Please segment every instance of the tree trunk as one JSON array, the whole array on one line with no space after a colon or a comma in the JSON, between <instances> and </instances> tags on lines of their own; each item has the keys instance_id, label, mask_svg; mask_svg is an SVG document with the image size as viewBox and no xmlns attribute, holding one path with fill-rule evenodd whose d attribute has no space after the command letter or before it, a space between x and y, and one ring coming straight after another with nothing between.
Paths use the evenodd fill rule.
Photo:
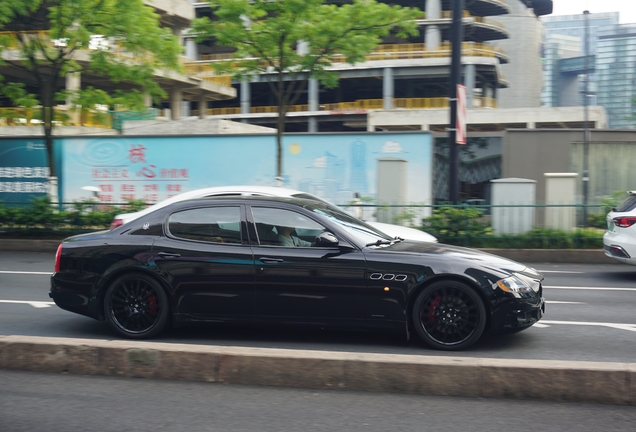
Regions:
<instances>
[{"instance_id":1,"label":"tree trunk","mask_svg":"<svg viewBox=\"0 0 636 432\"><path fill-rule=\"evenodd\" d=\"M283 172L282 168L283 160L283 147L282 143L284 132L285 124L286 108L283 104L279 104L277 124L277 155L276 178L276 185L280 187L283 186Z\"/></svg>"}]
</instances>

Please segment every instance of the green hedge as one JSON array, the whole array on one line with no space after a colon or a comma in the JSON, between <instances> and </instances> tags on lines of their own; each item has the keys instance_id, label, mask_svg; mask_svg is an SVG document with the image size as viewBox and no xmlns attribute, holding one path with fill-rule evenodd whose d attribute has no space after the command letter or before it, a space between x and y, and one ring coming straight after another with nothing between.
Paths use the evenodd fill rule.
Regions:
<instances>
[{"instance_id":1,"label":"green hedge","mask_svg":"<svg viewBox=\"0 0 636 432\"><path fill-rule=\"evenodd\" d=\"M41 233L48 237L55 236L55 232L59 233L58 237L63 237L69 234L109 229L111 223L115 215L125 212L133 212L145 208L146 204L141 201L129 201L125 207L119 206L109 206L96 203L90 200L75 202L68 205L65 210L58 210L58 206L52 204L49 197L36 198L28 205L19 206L7 204L0 202L0 231L7 237L14 235L20 237L36 237Z\"/></svg>"},{"instance_id":2,"label":"green hedge","mask_svg":"<svg viewBox=\"0 0 636 432\"><path fill-rule=\"evenodd\" d=\"M480 248L551 249L595 249L602 248L603 230L594 228L580 229L568 232L542 228L536 228L524 234L495 236L490 226L482 221L482 210L474 208L441 207L434 210L432 216L422 220L422 224L419 228L437 237L440 243ZM139 200L129 201L125 207L117 206L107 206L87 200L69 204L66 210L60 211L46 197L34 199L28 206L11 206L0 203L0 236L7 238L13 237L24 238L62 238L74 234L108 229L115 215L124 212L133 212L145 208L146 204Z\"/></svg>"},{"instance_id":3,"label":"green hedge","mask_svg":"<svg viewBox=\"0 0 636 432\"><path fill-rule=\"evenodd\" d=\"M481 221L483 211L475 208L441 207L434 210L432 216L422 219L421 229L437 237L439 242L448 244L478 248L548 249L595 249L603 247L602 238L604 231L596 228L578 229L568 232L544 228L535 228L526 233L517 235L494 235L493 231L489 224Z\"/></svg>"}]
</instances>

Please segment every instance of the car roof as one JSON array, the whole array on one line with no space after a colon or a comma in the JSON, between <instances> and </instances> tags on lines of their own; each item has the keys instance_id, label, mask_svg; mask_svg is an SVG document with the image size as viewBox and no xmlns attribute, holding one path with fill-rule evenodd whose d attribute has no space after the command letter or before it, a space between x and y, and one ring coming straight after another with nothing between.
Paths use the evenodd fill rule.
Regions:
<instances>
[{"instance_id":1,"label":"car roof","mask_svg":"<svg viewBox=\"0 0 636 432\"><path fill-rule=\"evenodd\" d=\"M142 210L135 212L121 213L115 217L122 217L135 214L138 217L149 213L160 208L162 208L173 203L191 199L199 198L218 193L228 194L229 198L233 194L239 194L243 193L256 194L263 196L294 197L292 196L301 194L306 197L310 197L314 199L324 201L317 197L311 194L293 189L271 186L259 186L242 185L238 186L219 186L196 189L178 194L154 204Z\"/></svg>"}]
</instances>

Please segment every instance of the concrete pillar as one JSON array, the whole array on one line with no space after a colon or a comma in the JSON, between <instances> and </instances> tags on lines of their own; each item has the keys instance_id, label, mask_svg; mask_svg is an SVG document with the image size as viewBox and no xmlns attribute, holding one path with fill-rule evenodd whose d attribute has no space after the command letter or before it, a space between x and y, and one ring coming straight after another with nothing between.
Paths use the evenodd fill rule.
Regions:
<instances>
[{"instance_id":1,"label":"concrete pillar","mask_svg":"<svg viewBox=\"0 0 636 432\"><path fill-rule=\"evenodd\" d=\"M198 99L199 117L201 119L205 119L207 115L207 99L205 95L201 94Z\"/></svg>"},{"instance_id":2,"label":"concrete pillar","mask_svg":"<svg viewBox=\"0 0 636 432\"><path fill-rule=\"evenodd\" d=\"M384 68L383 85L383 94L384 110L392 110L394 107L394 87L393 68Z\"/></svg>"},{"instance_id":3,"label":"concrete pillar","mask_svg":"<svg viewBox=\"0 0 636 432\"><path fill-rule=\"evenodd\" d=\"M317 79L311 78L308 82L308 110L314 112L319 110L319 83ZM308 124L308 132L318 132L318 125L316 116L310 116Z\"/></svg>"},{"instance_id":4,"label":"concrete pillar","mask_svg":"<svg viewBox=\"0 0 636 432\"><path fill-rule=\"evenodd\" d=\"M486 107L491 106L489 101L487 100L492 98L492 92L493 86L489 83L484 81L483 86L483 90L482 95L484 99L483 104L482 102L482 107Z\"/></svg>"},{"instance_id":5,"label":"concrete pillar","mask_svg":"<svg viewBox=\"0 0 636 432\"><path fill-rule=\"evenodd\" d=\"M81 114L79 110L74 110L75 107L72 101L72 99L77 95L74 93L81 89L81 73L77 72L75 73L70 73L66 75L66 90L73 92L72 96L67 98L66 102L67 114L69 115L71 124L74 125L81 125Z\"/></svg>"},{"instance_id":6,"label":"concrete pillar","mask_svg":"<svg viewBox=\"0 0 636 432\"><path fill-rule=\"evenodd\" d=\"M149 93L145 93L143 97L144 99L144 106L148 108L151 107L152 107L153 101L152 97Z\"/></svg>"},{"instance_id":7,"label":"concrete pillar","mask_svg":"<svg viewBox=\"0 0 636 432\"><path fill-rule=\"evenodd\" d=\"M182 111L183 95L182 90L173 87L170 91L170 98L171 120L178 120L182 118Z\"/></svg>"},{"instance_id":8,"label":"concrete pillar","mask_svg":"<svg viewBox=\"0 0 636 432\"><path fill-rule=\"evenodd\" d=\"M425 44L427 50L438 50L441 42L441 31L438 25L427 25L425 32ZM441 0L426 0L426 19L439 19L441 16Z\"/></svg>"},{"instance_id":9,"label":"concrete pillar","mask_svg":"<svg viewBox=\"0 0 636 432\"><path fill-rule=\"evenodd\" d=\"M251 107L251 101L250 82L245 80L241 81L240 88L240 98L241 114L249 114Z\"/></svg>"},{"instance_id":10,"label":"concrete pillar","mask_svg":"<svg viewBox=\"0 0 636 432\"><path fill-rule=\"evenodd\" d=\"M196 42L193 38L187 38L185 41L185 50L184 54L187 59L192 60L198 60L198 52Z\"/></svg>"},{"instance_id":11,"label":"concrete pillar","mask_svg":"<svg viewBox=\"0 0 636 432\"><path fill-rule=\"evenodd\" d=\"M474 108L473 102L474 96L475 83L475 79L476 69L474 64L466 64L464 68L464 83L466 87L466 97L467 95L466 106L468 108Z\"/></svg>"},{"instance_id":12,"label":"concrete pillar","mask_svg":"<svg viewBox=\"0 0 636 432\"><path fill-rule=\"evenodd\" d=\"M546 189L545 193L547 205L552 206L546 208L546 218L545 227L563 231L573 231L576 227L576 208L575 204L576 198L576 188L578 173L544 173L546 184Z\"/></svg>"}]
</instances>

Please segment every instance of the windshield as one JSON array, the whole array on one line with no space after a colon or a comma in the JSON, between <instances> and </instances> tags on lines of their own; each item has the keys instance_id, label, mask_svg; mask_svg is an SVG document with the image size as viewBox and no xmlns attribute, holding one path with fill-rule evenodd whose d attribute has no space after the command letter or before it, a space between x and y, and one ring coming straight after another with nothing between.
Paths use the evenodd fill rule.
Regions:
<instances>
[{"instance_id":1,"label":"windshield","mask_svg":"<svg viewBox=\"0 0 636 432\"><path fill-rule=\"evenodd\" d=\"M328 219L332 222L336 223L359 242L365 244L375 243L384 240L391 241L390 237L358 219L333 206L316 204L307 206L306 208L319 215Z\"/></svg>"}]
</instances>

